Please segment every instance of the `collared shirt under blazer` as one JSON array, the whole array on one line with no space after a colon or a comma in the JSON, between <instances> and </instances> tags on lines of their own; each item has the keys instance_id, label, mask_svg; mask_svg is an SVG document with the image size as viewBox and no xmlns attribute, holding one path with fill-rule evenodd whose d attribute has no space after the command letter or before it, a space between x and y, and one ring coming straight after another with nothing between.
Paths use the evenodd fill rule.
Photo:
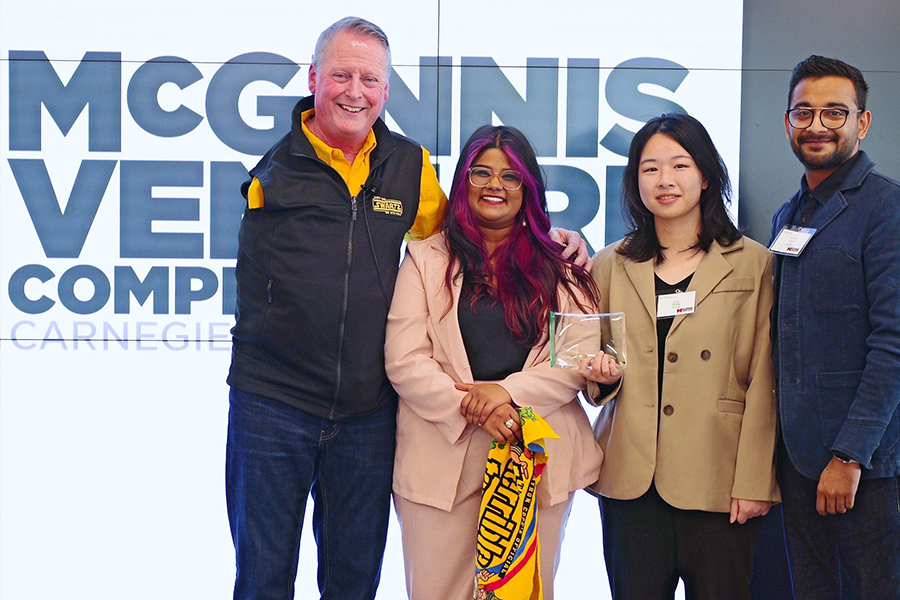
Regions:
<instances>
[{"instance_id":1,"label":"collared shirt under blazer","mask_svg":"<svg viewBox=\"0 0 900 600\"><path fill-rule=\"evenodd\" d=\"M662 396L663 412L658 405L656 306L653 260L636 262L616 253L621 240L595 255L592 273L601 293L600 312L626 312L627 366L618 390L605 398L598 398L599 388L591 382L590 395L604 405L593 430L606 455L599 479L590 489L606 497L625 500L641 497L654 481L661 498L678 509L729 512L732 498L766 501L780 501L773 465L776 425L769 331L769 315L773 299L772 256L759 244L745 237L726 248L714 242L698 266L687 289L696 291L696 309L693 315L675 317L666 340Z\"/></svg>"},{"instance_id":2,"label":"collared shirt under blazer","mask_svg":"<svg viewBox=\"0 0 900 600\"><path fill-rule=\"evenodd\" d=\"M458 307L462 281L455 280L449 295L444 280L449 259L444 235L440 234L427 239L408 243L406 256L401 266L387 324L385 352L388 377L399 395L399 401L393 489L396 494L408 500L446 510L453 508L463 463L475 426L467 424L459 409L465 393L455 389L455 382L474 382L459 326ZM602 460L602 452L594 440L588 419L576 396L585 381L576 371L550 368L549 346L545 338L529 352L524 369L498 382L519 406L530 406L548 422L561 439L546 441L549 460L537 493L540 506L551 506L567 500L570 492L585 487L597 479ZM561 292L563 312L578 312L577 305Z\"/></svg>"}]
</instances>

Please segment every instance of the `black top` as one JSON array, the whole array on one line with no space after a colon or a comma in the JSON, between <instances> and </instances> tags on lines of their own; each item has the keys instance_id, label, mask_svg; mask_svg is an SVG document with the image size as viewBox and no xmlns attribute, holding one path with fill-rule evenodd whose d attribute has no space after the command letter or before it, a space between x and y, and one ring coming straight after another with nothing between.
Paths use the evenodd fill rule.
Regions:
<instances>
[{"instance_id":1,"label":"black top","mask_svg":"<svg viewBox=\"0 0 900 600\"><path fill-rule=\"evenodd\" d=\"M481 381L501 380L513 373L521 371L525 364L530 348L519 342L505 324L503 305L495 298L484 296L476 300L474 310L470 307L474 288L464 281L458 309L458 317L462 336L474 380Z\"/></svg>"},{"instance_id":2,"label":"black top","mask_svg":"<svg viewBox=\"0 0 900 600\"><path fill-rule=\"evenodd\" d=\"M660 407L662 403L661 397L663 378L664 363L666 343L666 337L672 325L674 318L657 318L656 324L658 343L658 395L659 403ZM656 275L654 275L656 296L687 291L686 290L694 274L690 274L683 280L674 284L670 284L664 281Z\"/></svg>"}]
</instances>

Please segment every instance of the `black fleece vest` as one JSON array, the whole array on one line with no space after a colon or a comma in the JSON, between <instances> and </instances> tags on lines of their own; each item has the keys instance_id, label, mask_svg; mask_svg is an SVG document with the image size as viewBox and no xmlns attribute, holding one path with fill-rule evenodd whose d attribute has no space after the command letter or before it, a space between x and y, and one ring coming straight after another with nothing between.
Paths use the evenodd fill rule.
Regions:
<instances>
[{"instance_id":1,"label":"black fleece vest","mask_svg":"<svg viewBox=\"0 0 900 600\"><path fill-rule=\"evenodd\" d=\"M236 323L232 331L234 344L228 384L235 388L283 401L311 414L341 421L370 413L397 397L384 372L384 328L399 265L399 252L403 238L415 220L419 202L423 154L420 145L389 131L380 118L373 127L377 144L370 157L370 176L360 193L352 198L341 175L319 159L301 129L300 114L314 105L312 96L300 100L294 110L293 132L278 142L249 174L261 181L265 207L245 211L239 234ZM249 181L243 187L245 198Z\"/></svg>"}]
</instances>

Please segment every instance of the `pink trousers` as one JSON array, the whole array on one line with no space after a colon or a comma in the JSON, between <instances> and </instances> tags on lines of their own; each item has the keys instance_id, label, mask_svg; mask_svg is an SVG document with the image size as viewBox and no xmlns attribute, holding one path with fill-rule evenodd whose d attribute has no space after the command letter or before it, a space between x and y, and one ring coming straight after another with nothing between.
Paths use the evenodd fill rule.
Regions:
<instances>
[{"instance_id":1,"label":"pink trousers","mask_svg":"<svg viewBox=\"0 0 900 600\"><path fill-rule=\"evenodd\" d=\"M472 439L463 467L454 505L449 512L433 507L413 502L394 494L394 504L401 527L407 590L410 600L473 600L475 585L475 567L477 524L487 451L487 447ZM540 507L538 514L538 530L541 548L540 553L544 600L553 600L553 579L558 566L560 550L574 495L573 491L566 501L549 507Z\"/></svg>"}]
</instances>

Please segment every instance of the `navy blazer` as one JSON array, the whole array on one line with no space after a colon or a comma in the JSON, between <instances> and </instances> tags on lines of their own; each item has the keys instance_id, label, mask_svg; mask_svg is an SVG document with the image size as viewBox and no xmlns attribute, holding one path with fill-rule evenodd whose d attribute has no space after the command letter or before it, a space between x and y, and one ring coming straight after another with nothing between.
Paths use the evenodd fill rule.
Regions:
<instances>
[{"instance_id":1,"label":"navy blazer","mask_svg":"<svg viewBox=\"0 0 900 600\"><path fill-rule=\"evenodd\" d=\"M839 189L806 225L817 230L800 257L776 256L775 266L776 298L772 324L780 431L791 461L801 474L817 481L835 451L847 455L863 464L862 478L890 477L900 474L900 284L900 183L873 170L874 164L863 152ZM771 238L794 219L799 200L799 192L779 209L773 219Z\"/></svg>"}]
</instances>

